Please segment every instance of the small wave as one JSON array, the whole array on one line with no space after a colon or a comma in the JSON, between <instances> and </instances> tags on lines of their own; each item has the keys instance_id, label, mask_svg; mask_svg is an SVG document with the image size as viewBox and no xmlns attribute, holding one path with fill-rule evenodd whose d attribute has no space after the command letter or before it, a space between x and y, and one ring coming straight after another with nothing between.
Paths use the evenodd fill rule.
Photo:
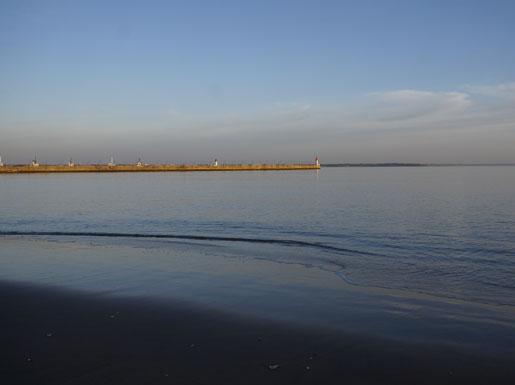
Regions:
<instances>
[{"instance_id":1,"label":"small wave","mask_svg":"<svg viewBox=\"0 0 515 385\"><path fill-rule=\"evenodd\" d=\"M0 231L0 236L55 236L64 237L68 236L73 237L97 237L120 238L135 238L174 239L208 241L239 242L269 244L274 244L286 246L309 247L343 255L349 254L370 255L375 255L371 253L334 246L316 242L312 242L284 239L235 237L225 236L195 235L171 234L126 233L106 232L77 232L55 231Z\"/></svg>"}]
</instances>

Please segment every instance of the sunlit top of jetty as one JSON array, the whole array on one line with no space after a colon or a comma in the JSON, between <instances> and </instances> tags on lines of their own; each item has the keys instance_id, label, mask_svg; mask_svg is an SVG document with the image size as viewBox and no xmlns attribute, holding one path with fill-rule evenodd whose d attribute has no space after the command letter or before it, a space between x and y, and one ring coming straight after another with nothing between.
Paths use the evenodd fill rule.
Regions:
<instances>
[{"instance_id":1,"label":"sunlit top of jetty","mask_svg":"<svg viewBox=\"0 0 515 385\"><path fill-rule=\"evenodd\" d=\"M13 173L59 173L82 172L168 172L177 171L175 172L197 171L240 171L297 170L313 170L320 169L320 162L317 155L313 163L251 163L247 164L221 163L216 157L210 164L153 164L143 163L140 157L136 163L128 164L119 164L115 163L114 156L110 156L108 162L104 164L79 164L70 159L67 164L40 164L35 154L34 158L30 164L24 164L10 165L3 163L0 156L0 173L4 174Z\"/></svg>"}]
</instances>

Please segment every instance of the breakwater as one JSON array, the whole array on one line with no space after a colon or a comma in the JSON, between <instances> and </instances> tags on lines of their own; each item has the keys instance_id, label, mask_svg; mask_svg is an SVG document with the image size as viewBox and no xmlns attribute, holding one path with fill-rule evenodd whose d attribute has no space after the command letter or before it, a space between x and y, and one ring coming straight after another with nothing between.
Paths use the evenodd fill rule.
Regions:
<instances>
[{"instance_id":1,"label":"breakwater","mask_svg":"<svg viewBox=\"0 0 515 385\"><path fill-rule=\"evenodd\" d=\"M154 164L145 164L141 165L133 164L107 165L107 164L63 165L49 165L41 164L36 166L32 165L5 165L0 167L0 174L52 173L76 173L99 172L183 172L206 171L276 171L299 170L315 170L321 167L316 164L248 164L194 165Z\"/></svg>"}]
</instances>

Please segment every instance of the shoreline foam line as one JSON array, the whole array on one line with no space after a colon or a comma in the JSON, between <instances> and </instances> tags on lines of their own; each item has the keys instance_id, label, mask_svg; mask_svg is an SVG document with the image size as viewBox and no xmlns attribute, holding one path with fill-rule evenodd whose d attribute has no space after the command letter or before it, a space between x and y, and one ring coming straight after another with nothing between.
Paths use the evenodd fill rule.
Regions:
<instances>
[{"instance_id":1,"label":"shoreline foam line","mask_svg":"<svg viewBox=\"0 0 515 385\"><path fill-rule=\"evenodd\" d=\"M188 240L211 241L234 242L259 243L264 244L277 244L287 246L309 247L323 250L343 255L349 253L365 255L375 255L370 253L328 245L320 243L295 240L264 238L250 238L240 237L218 236L199 235L165 234L126 233L106 232L95 232L41 231L0 231L0 236L62 236L91 237L120 238L142 238L165 239L179 239Z\"/></svg>"}]
</instances>

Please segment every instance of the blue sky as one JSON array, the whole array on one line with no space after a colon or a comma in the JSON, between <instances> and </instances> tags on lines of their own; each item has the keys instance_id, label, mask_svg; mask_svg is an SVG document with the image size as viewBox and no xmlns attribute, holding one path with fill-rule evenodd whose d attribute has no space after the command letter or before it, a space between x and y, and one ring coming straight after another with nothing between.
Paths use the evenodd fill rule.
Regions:
<instances>
[{"instance_id":1,"label":"blue sky","mask_svg":"<svg viewBox=\"0 0 515 385\"><path fill-rule=\"evenodd\" d=\"M58 162L72 156L83 161L105 161L110 153L126 163L140 156L151 161L187 162L208 160L215 156L228 161L287 161L310 160L316 152L326 161L515 162L515 22L515 2L511 1L103 1L5 1L0 1L0 154L12 162L28 162L35 151L43 161Z\"/></svg>"}]
</instances>

